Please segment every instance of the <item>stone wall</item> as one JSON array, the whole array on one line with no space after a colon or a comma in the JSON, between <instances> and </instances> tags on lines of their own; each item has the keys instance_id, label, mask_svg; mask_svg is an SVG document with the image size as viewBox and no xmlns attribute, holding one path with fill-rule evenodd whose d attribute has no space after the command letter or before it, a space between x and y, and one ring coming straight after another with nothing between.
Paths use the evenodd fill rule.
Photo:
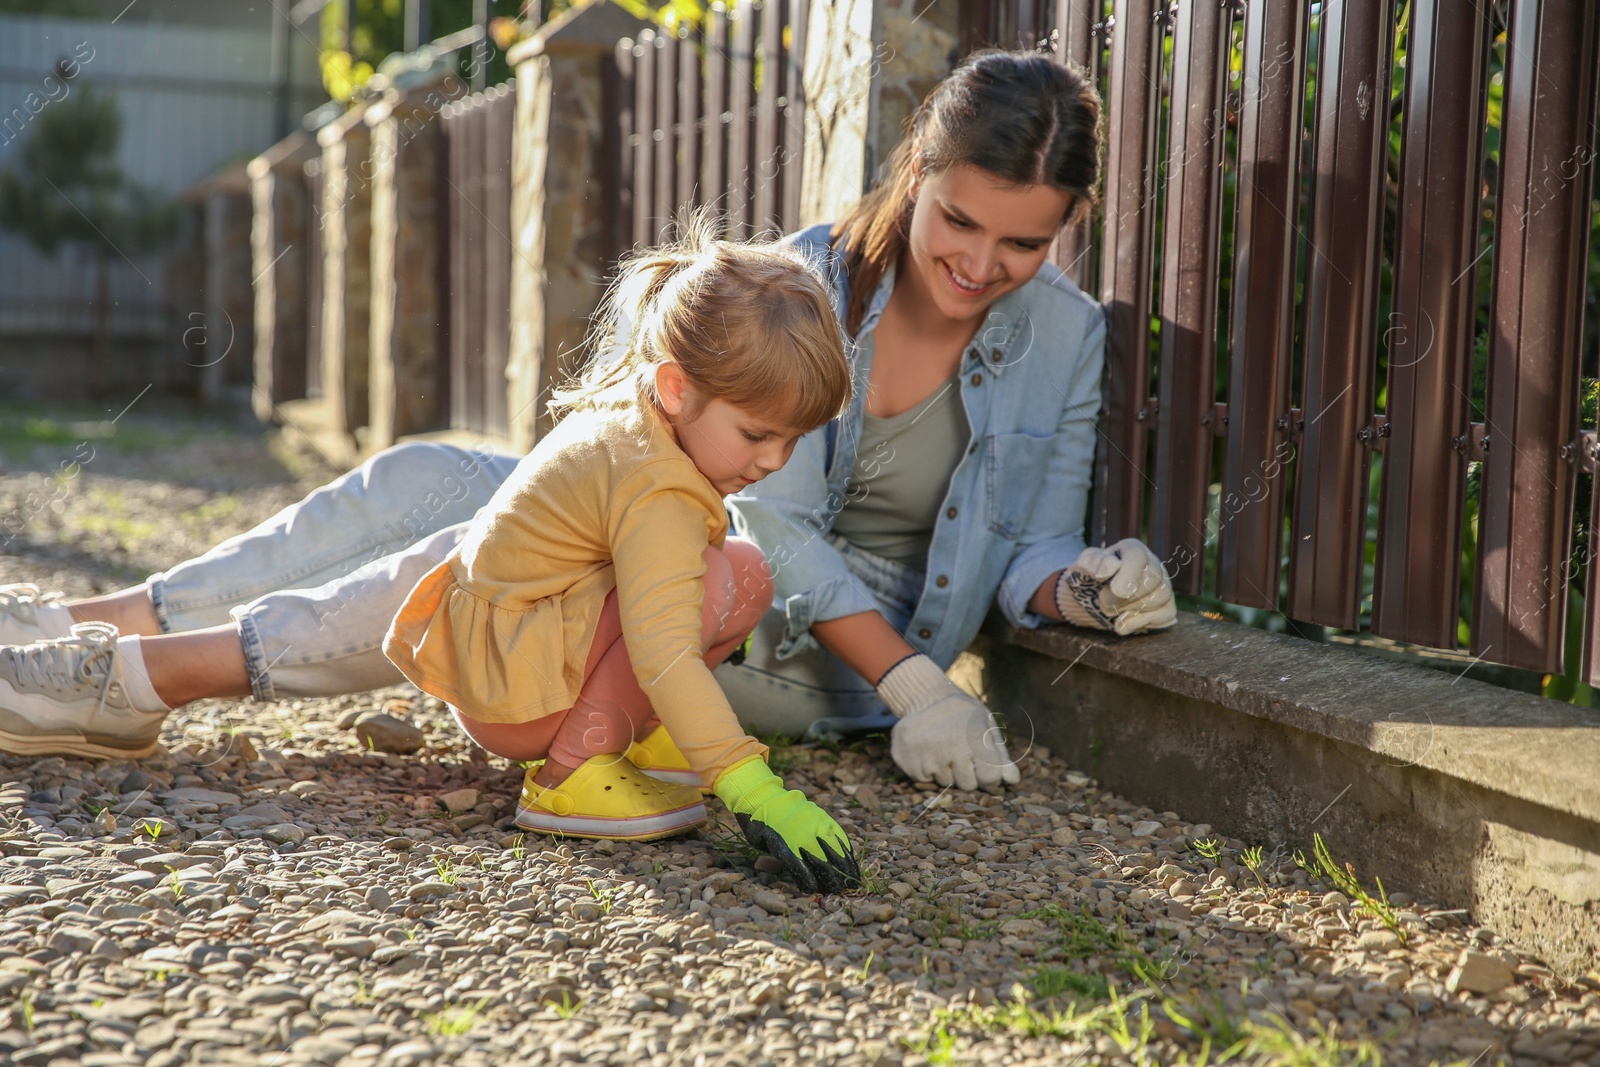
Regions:
<instances>
[{"instance_id":1,"label":"stone wall","mask_svg":"<svg viewBox=\"0 0 1600 1067\"><path fill-rule=\"evenodd\" d=\"M255 334L252 403L256 417L266 422L274 419L277 404L306 396L308 228L314 224L304 174L304 163L318 153L315 141L303 132L294 132L248 165L253 209L251 277L255 279Z\"/></svg>"},{"instance_id":2,"label":"stone wall","mask_svg":"<svg viewBox=\"0 0 1600 1067\"><path fill-rule=\"evenodd\" d=\"M516 73L517 111L514 143L512 225L513 233L511 346L507 372L510 395L510 432L515 446L526 449L550 426L545 407L552 387L580 361L589 321L604 292L608 201L602 154L604 73L616 41L637 33L645 25L614 4L600 2L567 12L509 54Z\"/></svg>"},{"instance_id":3,"label":"stone wall","mask_svg":"<svg viewBox=\"0 0 1600 1067\"><path fill-rule=\"evenodd\" d=\"M251 288L252 268L252 204L246 169L239 165L203 183L189 193L201 206L204 273L201 306L175 308L182 326L186 361L198 372L198 397L203 404L216 404L226 385L249 383L252 371L254 328L254 299Z\"/></svg>"},{"instance_id":4,"label":"stone wall","mask_svg":"<svg viewBox=\"0 0 1600 1067\"><path fill-rule=\"evenodd\" d=\"M369 402L370 264L371 205L370 132L360 108L354 108L317 133L322 150L323 195L322 215L324 262L323 266L322 379L331 431L351 437L368 422Z\"/></svg>"},{"instance_id":5,"label":"stone wall","mask_svg":"<svg viewBox=\"0 0 1600 1067\"><path fill-rule=\"evenodd\" d=\"M443 425L448 413L441 405L439 382L448 347L441 326L445 312L442 274L447 251L441 243L442 145L437 111L447 98L440 83L403 90L391 89L367 112L366 121L372 129L371 269L372 285L369 340L369 451L385 448L401 436L435 429Z\"/></svg>"},{"instance_id":6,"label":"stone wall","mask_svg":"<svg viewBox=\"0 0 1600 1067\"><path fill-rule=\"evenodd\" d=\"M820 0L811 7L805 66L806 105L801 225L836 219L874 182L917 105L956 60L958 5L926 0Z\"/></svg>"}]
</instances>

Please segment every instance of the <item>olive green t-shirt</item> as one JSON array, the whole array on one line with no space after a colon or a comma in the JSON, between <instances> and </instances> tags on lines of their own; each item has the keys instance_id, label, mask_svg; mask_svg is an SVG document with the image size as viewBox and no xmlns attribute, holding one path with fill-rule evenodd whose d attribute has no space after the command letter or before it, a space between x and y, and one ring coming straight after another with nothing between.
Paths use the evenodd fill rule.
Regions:
<instances>
[{"instance_id":1,"label":"olive green t-shirt","mask_svg":"<svg viewBox=\"0 0 1600 1067\"><path fill-rule=\"evenodd\" d=\"M938 515L954 471L969 442L970 430L960 396L958 378L953 376L930 396L910 410L888 418L864 414L859 445L847 486L848 501L836 516L833 530L864 551L923 571Z\"/></svg>"}]
</instances>

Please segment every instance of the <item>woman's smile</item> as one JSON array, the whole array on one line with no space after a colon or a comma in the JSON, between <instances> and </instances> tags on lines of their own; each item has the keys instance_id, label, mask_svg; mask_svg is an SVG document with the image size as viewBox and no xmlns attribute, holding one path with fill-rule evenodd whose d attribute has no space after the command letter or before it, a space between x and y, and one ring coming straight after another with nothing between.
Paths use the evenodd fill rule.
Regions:
<instances>
[{"instance_id":1,"label":"woman's smile","mask_svg":"<svg viewBox=\"0 0 1600 1067\"><path fill-rule=\"evenodd\" d=\"M981 296L990 289L993 283L980 283L968 278L946 262L941 264L943 268L947 279L958 294L964 297L972 298Z\"/></svg>"}]
</instances>

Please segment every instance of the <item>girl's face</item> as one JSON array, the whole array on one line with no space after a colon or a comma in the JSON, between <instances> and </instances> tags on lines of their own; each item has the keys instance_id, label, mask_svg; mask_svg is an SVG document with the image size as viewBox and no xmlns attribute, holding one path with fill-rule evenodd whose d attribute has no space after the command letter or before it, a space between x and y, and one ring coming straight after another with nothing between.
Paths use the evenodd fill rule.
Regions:
<instances>
[{"instance_id":1,"label":"girl's face","mask_svg":"<svg viewBox=\"0 0 1600 1067\"><path fill-rule=\"evenodd\" d=\"M1072 194L1047 185L1014 186L988 171L969 164L957 164L930 176L913 175L912 194L915 200L904 267L917 289L945 318L962 323L984 314L997 299L1027 283L1038 271L1073 202Z\"/></svg>"},{"instance_id":2,"label":"girl's face","mask_svg":"<svg viewBox=\"0 0 1600 1067\"><path fill-rule=\"evenodd\" d=\"M783 467L804 431L772 422L719 399L704 400L696 395L675 362L666 361L658 365L657 390L661 405L675 431L681 448L712 485L724 496L732 495Z\"/></svg>"}]
</instances>

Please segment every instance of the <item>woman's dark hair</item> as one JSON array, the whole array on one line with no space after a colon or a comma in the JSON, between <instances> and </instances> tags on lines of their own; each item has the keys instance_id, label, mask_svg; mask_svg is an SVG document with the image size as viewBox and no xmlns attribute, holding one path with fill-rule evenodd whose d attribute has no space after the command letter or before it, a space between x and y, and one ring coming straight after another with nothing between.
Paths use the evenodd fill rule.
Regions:
<instances>
[{"instance_id":1,"label":"woman's dark hair","mask_svg":"<svg viewBox=\"0 0 1600 1067\"><path fill-rule=\"evenodd\" d=\"M914 158L925 178L965 162L1018 185L1045 184L1072 194L1072 206L1062 224L1079 224L1095 203L1100 161L1100 102L1086 75L1036 51L1009 52L989 49L973 54L933 89L909 121L906 133L889 158L887 178L866 194L832 230L832 238L842 249L852 292L844 326L852 338L858 333L867 304L889 266L897 262L905 249L913 205L910 195Z\"/></svg>"}]
</instances>

